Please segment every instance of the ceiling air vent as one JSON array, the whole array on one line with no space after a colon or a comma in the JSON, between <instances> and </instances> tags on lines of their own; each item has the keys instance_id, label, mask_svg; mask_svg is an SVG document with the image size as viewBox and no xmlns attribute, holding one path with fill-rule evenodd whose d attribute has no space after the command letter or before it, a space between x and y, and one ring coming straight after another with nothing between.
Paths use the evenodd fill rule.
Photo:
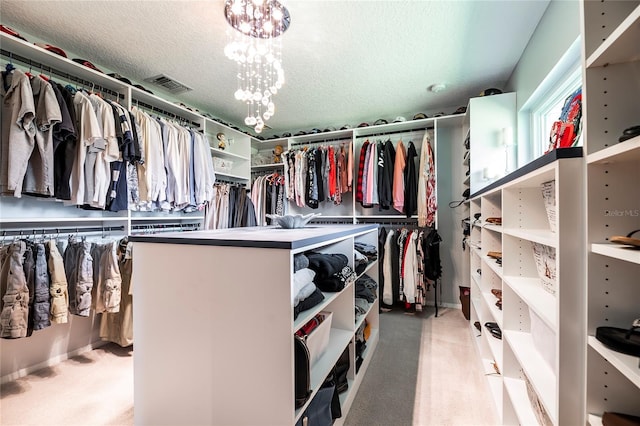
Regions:
<instances>
[{"instance_id":1,"label":"ceiling air vent","mask_svg":"<svg viewBox=\"0 0 640 426\"><path fill-rule=\"evenodd\" d=\"M147 78L144 81L160 86L164 88L170 92L175 94L190 91L194 90L193 89L164 74L161 74L156 76Z\"/></svg>"}]
</instances>

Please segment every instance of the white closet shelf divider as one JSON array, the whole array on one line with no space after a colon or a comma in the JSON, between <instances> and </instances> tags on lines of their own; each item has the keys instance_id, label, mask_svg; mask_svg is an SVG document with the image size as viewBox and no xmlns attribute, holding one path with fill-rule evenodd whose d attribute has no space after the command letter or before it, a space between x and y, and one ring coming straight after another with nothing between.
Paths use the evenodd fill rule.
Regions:
<instances>
[{"instance_id":1,"label":"white closet shelf divider","mask_svg":"<svg viewBox=\"0 0 640 426\"><path fill-rule=\"evenodd\" d=\"M482 259L498 277L502 278L503 276L503 270L501 266L496 263L496 259L490 257L486 255L482 255L481 257Z\"/></svg>"},{"instance_id":2,"label":"white closet shelf divider","mask_svg":"<svg viewBox=\"0 0 640 426\"><path fill-rule=\"evenodd\" d=\"M240 160L249 160L249 158L245 156L233 153L229 151L223 150L218 148L210 147L211 152L217 156L223 157L234 158Z\"/></svg>"},{"instance_id":3,"label":"white closet shelf divider","mask_svg":"<svg viewBox=\"0 0 640 426\"><path fill-rule=\"evenodd\" d=\"M589 57L586 62L586 67L597 67L615 63L632 61L637 59L637 44L640 39L640 5L632 12L626 18Z\"/></svg>"},{"instance_id":4,"label":"white closet shelf divider","mask_svg":"<svg viewBox=\"0 0 640 426\"><path fill-rule=\"evenodd\" d=\"M489 292L483 291L482 294L484 301L488 307L488 308L492 315L494 320L502 330L503 326L503 314L501 310L494 304L498 299Z\"/></svg>"},{"instance_id":5,"label":"white closet shelf divider","mask_svg":"<svg viewBox=\"0 0 640 426\"><path fill-rule=\"evenodd\" d=\"M489 223L485 223L481 226L484 227L486 229L494 232L503 233L503 229L502 225L491 224Z\"/></svg>"},{"instance_id":6,"label":"white closet shelf divider","mask_svg":"<svg viewBox=\"0 0 640 426\"><path fill-rule=\"evenodd\" d=\"M246 176L239 175L226 173L216 171L216 176L222 178L226 177L229 178L241 180L246 180L250 179Z\"/></svg>"},{"instance_id":7,"label":"white closet shelf divider","mask_svg":"<svg viewBox=\"0 0 640 426\"><path fill-rule=\"evenodd\" d=\"M539 423L532 408L529 400L524 380L506 377L505 376L504 381L505 388L514 408L517 417L521 425L535 425Z\"/></svg>"},{"instance_id":8,"label":"white closet shelf divider","mask_svg":"<svg viewBox=\"0 0 640 426\"><path fill-rule=\"evenodd\" d=\"M605 256L637 264L640 264L640 251L630 246L611 243L592 243L591 248L591 252Z\"/></svg>"},{"instance_id":9,"label":"white closet shelf divider","mask_svg":"<svg viewBox=\"0 0 640 426\"><path fill-rule=\"evenodd\" d=\"M507 228L503 230L503 234L512 236L518 238L533 242L542 244L551 247L556 248L558 244L558 235L547 229L525 229Z\"/></svg>"},{"instance_id":10,"label":"white closet shelf divider","mask_svg":"<svg viewBox=\"0 0 640 426\"><path fill-rule=\"evenodd\" d=\"M606 347L593 336L588 336L588 345L596 351L635 385L635 386L640 387L640 358L620 353L612 350Z\"/></svg>"},{"instance_id":11,"label":"white closet shelf divider","mask_svg":"<svg viewBox=\"0 0 640 426\"><path fill-rule=\"evenodd\" d=\"M504 276L504 281L542 320L542 321L553 330L557 330L557 300L555 296L543 289L542 284L539 278L508 276Z\"/></svg>"},{"instance_id":12,"label":"white closet shelf divider","mask_svg":"<svg viewBox=\"0 0 640 426\"><path fill-rule=\"evenodd\" d=\"M511 348L521 367L528 377L533 387L544 406L553 423L557 424L556 414L557 412L557 395L556 376L535 348L532 336L530 333L506 330L508 331L503 331L503 336Z\"/></svg>"},{"instance_id":13,"label":"white closet shelf divider","mask_svg":"<svg viewBox=\"0 0 640 426\"><path fill-rule=\"evenodd\" d=\"M587 160L587 164L602 164L622 162L638 162L640 159L640 136L637 136L624 142L613 145L601 150L588 155Z\"/></svg>"}]
</instances>

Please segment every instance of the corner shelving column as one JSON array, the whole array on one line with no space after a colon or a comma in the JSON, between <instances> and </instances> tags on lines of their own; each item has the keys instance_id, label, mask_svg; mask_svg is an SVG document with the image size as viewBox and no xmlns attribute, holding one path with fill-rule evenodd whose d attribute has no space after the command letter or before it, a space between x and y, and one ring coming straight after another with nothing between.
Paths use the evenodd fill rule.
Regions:
<instances>
[{"instance_id":1,"label":"corner shelving column","mask_svg":"<svg viewBox=\"0 0 640 426\"><path fill-rule=\"evenodd\" d=\"M595 338L596 328L606 326L629 329L633 320L640 317L638 276L640 272L640 252L627 246L613 244L608 241L612 236L623 235L640 228L640 186L640 136L618 143L618 138L627 127L640 125L640 86L638 77L640 65L640 1L609 1L599 2L583 1L581 5L585 81L583 97L583 105L586 124L585 146L587 153L587 336L586 340L587 372L586 412L590 424L600 424L603 413L612 411L640 416L640 358L626 355L607 348Z\"/></svg>"},{"instance_id":2,"label":"corner shelving column","mask_svg":"<svg viewBox=\"0 0 640 426\"><path fill-rule=\"evenodd\" d=\"M584 255L580 248L584 246L582 237L583 211L582 158L554 158L569 151L551 153L540 159L541 164L528 173L514 179L503 186L503 276L505 384L506 391L504 424L525 424L536 418L532 397L538 401L551 424L584 424L583 392L584 350L583 324L585 297L582 270ZM552 201L548 203L543 196L544 191ZM576 155L582 152L577 148ZM530 388L527 392L527 380Z\"/></svg>"}]
</instances>

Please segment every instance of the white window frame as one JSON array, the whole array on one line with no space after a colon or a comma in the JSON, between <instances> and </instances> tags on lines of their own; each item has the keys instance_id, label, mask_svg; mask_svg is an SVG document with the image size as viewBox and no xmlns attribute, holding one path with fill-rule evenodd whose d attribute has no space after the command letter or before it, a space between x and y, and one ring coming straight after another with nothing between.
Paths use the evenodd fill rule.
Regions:
<instances>
[{"instance_id":1,"label":"white window frame","mask_svg":"<svg viewBox=\"0 0 640 426\"><path fill-rule=\"evenodd\" d=\"M524 141L528 143L518 145L517 150L518 168L543 155L548 148L549 144L550 124L559 118L559 114L554 118L551 114L560 103L560 109L564 101L572 92L582 85L581 42L579 36L567 51L536 89L519 111L519 141Z\"/></svg>"},{"instance_id":2,"label":"white window frame","mask_svg":"<svg viewBox=\"0 0 640 426\"><path fill-rule=\"evenodd\" d=\"M549 145L549 139L552 123L558 119L566 98L582 85L582 73L581 66L578 64L565 79L558 81L555 86L531 112L531 129L532 153L535 159L544 154Z\"/></svg>"}]
</instances>

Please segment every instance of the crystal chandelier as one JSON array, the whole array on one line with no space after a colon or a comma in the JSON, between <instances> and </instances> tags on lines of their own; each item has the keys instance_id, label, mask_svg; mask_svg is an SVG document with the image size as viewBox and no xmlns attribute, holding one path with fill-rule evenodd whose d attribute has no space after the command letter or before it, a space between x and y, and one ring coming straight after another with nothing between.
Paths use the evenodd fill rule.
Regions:
<instances>
[{"instance_id":1,"label":"crystal chandelier","mask_svg":"<svg viewBox=\"0 0 640 426\"><path fill-rule=\"evenodd\" d=\"M281 43L278 37L287 30L290 24L290 17L289 12L278 0L226 0L224 9L227 22L235 29L233 40L225 48L225 55L230 59L236 62L238 68L237 77L238 87L234 95L237 100L247 103L247 115L245 119L245 125L253 127L256 133L260 133L263 129L266 121L270 119L275 113L275 105L272 98L281 88L285 81L281 58Z\"/></svg>"}]
</instances>

